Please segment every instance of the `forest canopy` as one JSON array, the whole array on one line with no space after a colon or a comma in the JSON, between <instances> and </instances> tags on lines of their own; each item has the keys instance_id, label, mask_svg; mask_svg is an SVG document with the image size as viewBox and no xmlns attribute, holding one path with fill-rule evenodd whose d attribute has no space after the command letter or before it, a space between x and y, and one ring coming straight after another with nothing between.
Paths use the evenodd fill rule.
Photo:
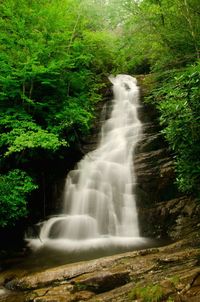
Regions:
<instances>
[{"instance_id":1,"label":"forest canopy","mask_svg":"<svg viewBox=\"0 0 200 302\"><path fill-rule=\"evenodd\" d=\"M41 187L41 180L37 177L38 169L31 163L38 159L41 163L44 159L50 166L52 160L59 158L84 135L89 132L95 113L96 104L103 99L102 92L106 84L106 77L112 73L127 73L132 74L157 73L156 84L149 99L160 109L163 132L175 154L177 171L177 180L182 191L199 194L198 181L200 173L199 152L199 115L200 111L199 98L200 3L198 0L145 0L141 1L125 0L41 0L37 1L17 0L5 0L0 3L0 159L1 174L0 179L0 226L12 225L20 218L27 215L27 199L33 190Z\"/></svg>"}]
</instances>

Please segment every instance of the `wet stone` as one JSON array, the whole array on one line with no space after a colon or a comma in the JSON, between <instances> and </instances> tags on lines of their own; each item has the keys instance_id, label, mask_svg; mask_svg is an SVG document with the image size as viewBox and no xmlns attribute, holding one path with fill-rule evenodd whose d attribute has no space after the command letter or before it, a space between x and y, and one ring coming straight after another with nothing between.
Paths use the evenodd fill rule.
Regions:
<instances>
[{"instance_id":1,"label":"wet stone","mask_svg":"<svg viewBox=\"0 0 200 302\"><path fill-rule=\"evenodd\" d=\"M75 289L78 290L87 289L93 292L98 293L104 292L123 285L129 282L130 280L129 273L128 271L118 272L113 273L108 271L109 272L100 272L96 274L91 274L75 279L74 284Z\"/></svg>"}]
</instances>

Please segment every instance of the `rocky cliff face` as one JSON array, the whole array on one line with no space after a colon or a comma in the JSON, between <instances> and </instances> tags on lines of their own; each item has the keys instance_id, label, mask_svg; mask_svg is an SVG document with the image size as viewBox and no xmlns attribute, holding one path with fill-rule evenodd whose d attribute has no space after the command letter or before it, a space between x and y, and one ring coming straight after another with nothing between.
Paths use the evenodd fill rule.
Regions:
<instances>
[{"instance_id":1,"label":"rocky cliff face","mask_svg":"<svg viewBox=\"0 0 200 302\"><path fill-rule=\"evenodd\" d=\"M141 234L148 237L161 238L168 238L175 240L182 238L191 232L200 228L200 221L199 217L200 211L200 204L190 196L185 196L180 194L175 184L175 176L173 162L173 155L169 150L168 146L161 134L158 120L159 118L155 108L151 105L144 104L141 99L142 105L140 112L140 118L143 123L143 135L141 140L138 145L134 162L137 176L137 180L136 191L138 199L138 209L139 213Z\"/></svg>"}]
</instances>

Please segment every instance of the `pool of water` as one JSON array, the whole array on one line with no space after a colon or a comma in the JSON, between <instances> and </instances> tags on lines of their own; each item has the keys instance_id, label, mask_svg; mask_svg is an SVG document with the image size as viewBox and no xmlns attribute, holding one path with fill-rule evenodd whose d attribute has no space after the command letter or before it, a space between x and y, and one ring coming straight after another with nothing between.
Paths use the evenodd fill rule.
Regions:
<instances>
[{"instance_id":1,"label":"pool of water","mask_svg":"<svg viewBox=\"0 0 200 302\"><path fill-rule=\"evenodd\" d=\"M76 248L69 250L63 249L56 247L44 246L39 249L35 251L32 251L27 248L25 252L18 255L18 257L5 258L2 262L1 267L1 271L9 269L22 269L27 270L30 272L38 272L50 268L71 263L90 260L113 255L134 251L151 248L163 246L169 243L169 240L163 240L147 239L142 242L139 242L133 246L128 245L124 246L117 244L113 245L113 244L98 245L94 245L89 248L76 249Z\"/></svg>"}]
</instances>

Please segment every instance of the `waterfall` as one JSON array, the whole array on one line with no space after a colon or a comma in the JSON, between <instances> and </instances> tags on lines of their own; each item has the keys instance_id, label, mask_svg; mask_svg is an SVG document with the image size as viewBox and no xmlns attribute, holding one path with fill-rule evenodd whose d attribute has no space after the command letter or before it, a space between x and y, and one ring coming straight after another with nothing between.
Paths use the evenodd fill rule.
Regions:
<instances>
[{"instance_id":1,"label":"waterfall","mask_svg":"<svg viewBox=\"0 0 200 302\"><path fill-rule=\"evenodd\" d=\"M111 116L104 123L102 127L98 146L95 150L87 154L77 165L76 169L71 171L67 176L64 190L64 194L62 214L51 218L40 224L40 238L28 238L27 240L32 248L37 248L45 245L68 250L79 249L87 249L93 246L97 247L117 245L124 246L133 246L137 243L146 240L139 235L138 219L134 189L133 191L136 180L133 163L134 150L142 132L142 126L137 113L139 102L139 89L135 78L127 75L119 75L115 77L111 76L109 78L113 85L114 98L112 101L112 109Z\"/></svg>"}]
</instances>

